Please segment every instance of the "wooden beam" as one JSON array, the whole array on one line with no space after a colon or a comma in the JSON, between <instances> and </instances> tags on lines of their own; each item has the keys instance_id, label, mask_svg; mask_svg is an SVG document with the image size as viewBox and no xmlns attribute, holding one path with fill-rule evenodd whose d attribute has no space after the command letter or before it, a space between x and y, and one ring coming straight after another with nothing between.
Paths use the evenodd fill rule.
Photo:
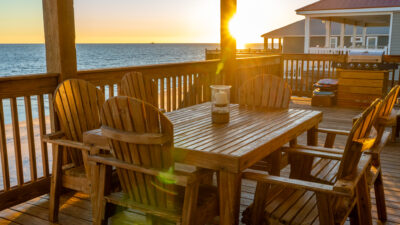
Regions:
<instances>
[{"instance_id":1,"label":"wooden beam","mask_svg":"<svg viewBox=\"0 0 400 225\"><path fill-rule=\"evenodd\" d=\"M356 43L357 31L357 26L355 23L353 26L353 33L352 38L353 36L352 48L355 48L356 47Z\"/></svg>"},{"instance_id":2,"label":"wooden beam","mask_svg":"<svg viewBox=\"0 0 400 225\"><path fill-rule=\"evenodd\" d=\"M362 40L363 38L362 42L363 40L362 44L363 43L362 45L364 46L365 49L367 46L366 47L367 43L367 39L366 41L367 37L367 28L365 24L363 27Z\"/></svg>"},{"instance_id":3,"label":"wooden beam","mask_svg":"<svg viewBox=\"0 0 400 225\"><path fill-rule=\"evenodd\" d=\"M330 44L331 30L331 22L332 21L328 20L325 22L326 28L325 44L325 48L330 48Z\"/></svg>"},{"instance_id":4,"label":"wooden beam","mask_svg":"<svg viewBox=\"0 0 400 225\"><path fill-rule=\"evenodd\" d=\"M234 79L235 75L236 47L236 40L231 34L229 30L229 23L233 16L235 15L237 7L237 0L220 0L220 4L221 16L220 21L221 25L221 29L220 33L221 37L221 61L223 68L222 73L224 77L223 82L226 84L233 84Z\"/></svg>"},{"instance_id":5,"label":"wooden beam","mask_svg":"<svg viewBox=\"0 0 400 225\"><path fill-rule=\"evenodd\" d=\"M345 22L341 23L341 27L340 38L340 48L344 48L344 45L345 41L344 43L345 33L345 23L343 23Z\"/></svg>"},{"instance_id":6,"label":"wooden beam","mask_svg":"<svg viewBox=\"0 0 400 225\"><path fill-rule=\"evenodd\" d=\"M44 26L45 36L47 73L60 73L59 82L64 80L76 77L77 71L76 49L75 44L75 30L74 15L73 0L43 0L43 8Z\"/></svg>"},{"instance_id":7,"label":"wooden beam","mask_svg":"<svg viewBox=\"0 0 400 225\"><path fill-rule=\"evenodd\" d=\"M310 43L310 17L308 16L306 16L305 21L305 30L304 47L304 53L309 53Z\"/></svg>"}]
</instances>

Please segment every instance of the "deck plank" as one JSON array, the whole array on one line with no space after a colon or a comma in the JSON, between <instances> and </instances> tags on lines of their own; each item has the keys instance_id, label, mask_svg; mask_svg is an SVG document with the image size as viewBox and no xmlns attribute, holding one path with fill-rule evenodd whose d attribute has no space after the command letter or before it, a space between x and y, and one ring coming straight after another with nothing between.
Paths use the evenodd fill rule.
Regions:
<instances>
[{"instance_id":1,"label":"deck plank","mask_svg":"<svg viewBox=\"0 0 400 225\"><path fill-rule=\"evenodd\" d=\"M388 216L388 220L385 225L400 224L400 163L400 143L389 143L385 148L382 154L382 166ZM44 195L0 212L0 224L20 224L24 225L37 224L52 224L48 222L48 195ZM91 224L91 206L89 196L81 193L69 192L61 197L60 224L83 224L81 225ZM306 109L314 109L323 111L323 120L320 126L324 128L347 129L351 129L352 118L360 113L360 110L337 108L327 108L311 107L309 99L303 98L294 99L291 107ZM145 219L142 214L132 211L125 211L117 214L110 219L110 224L131 224L134 222L137 224L145 224ZM242 183L242 192L240 204L240 213L253 201L256 182L245 180ZM377 219L374 193L372 190L371 197L373 204L373 219ZM343 147L346 137L342 137L338 136L336 147ZM306 144L306 135L301 135L298 140L300 144ZM319 134L319 144L323 145L325 135ZM287 175L288 171L286 168L282 173L283 176Z\"/></svg>"}]
</instances>

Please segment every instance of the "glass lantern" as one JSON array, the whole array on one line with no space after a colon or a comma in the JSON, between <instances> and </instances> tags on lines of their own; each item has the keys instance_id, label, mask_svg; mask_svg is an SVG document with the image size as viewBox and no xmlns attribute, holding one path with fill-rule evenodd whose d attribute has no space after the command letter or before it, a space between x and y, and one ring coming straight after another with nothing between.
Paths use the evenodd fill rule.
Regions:
<instances>
[{"instance_id":1,"label":"glass lantern","mask_svg":"<svg viewBox=\"0 0 400 225\"><path fill-rule=\"evenodd\" d=\"M211 110L212 116L212 122L215 123L229 123L230 111L229 107L230 103L230 90L231 86L225 85L211 85L211 92L212 90L211 96L212 106Z\"/></svg>"}]
</instances>

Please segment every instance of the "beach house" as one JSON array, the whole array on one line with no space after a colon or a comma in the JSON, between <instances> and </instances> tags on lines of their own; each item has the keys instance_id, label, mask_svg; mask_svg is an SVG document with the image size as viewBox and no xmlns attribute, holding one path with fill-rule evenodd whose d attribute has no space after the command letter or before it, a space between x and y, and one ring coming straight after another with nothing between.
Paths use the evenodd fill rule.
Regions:
<instances>
[{"instance_id":1,"label":"beach house","mask_svg":"<svg viewBox=\"0 0 400 225\"><path fill-rule=\"evenodd\" d=\"M400 0L389 1L383 0L363 0L357 1L335 0L322 0L296 10L296 13L305 17L304 19L261 35L264 38L265 48L268 49L271 39L282 43L282 49L283 53L344 53L351 49L377 49L391 55L400 54L400 18Z\"/></svg>"}]
</instances>

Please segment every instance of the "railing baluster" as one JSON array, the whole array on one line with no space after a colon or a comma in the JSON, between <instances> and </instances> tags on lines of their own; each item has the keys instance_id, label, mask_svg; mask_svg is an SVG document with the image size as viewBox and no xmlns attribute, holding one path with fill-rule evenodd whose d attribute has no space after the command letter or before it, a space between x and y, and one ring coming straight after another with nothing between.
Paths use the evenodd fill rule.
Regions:
<instances>
[{"instance_id":1,"label":"railing baluster","mask_svg":"<svg viewBox=\"0 0 400 225\"><path fill-rule=\"evenodd\" d=\"M39 122L40 136L40 140L42 140L43 136L46 135L46 120L45 115L44 100L43 95L38 95L38 106ZM48 156L48 152L47 143L41 141L41 153L42 157L43 175L44 177L48 177L49 175L49 169Z\"/></svg>"},{"instance_id":2,"label":"railing baluster","mask_svg":"<svg viewBox=\"0 0 400 225\"><path fill-rule=\"evenodd\" d=\"M6 136L4 120L3 101L4 100L0 99L0 150L1 156L0 154L1 159L2 171L3 181L3 185L4 191L6 191L10 189L10 184L9 167L8 158L7 147Z\"/></svg>"},{"instance_id":3,"label":"railing baluster","mask_svg":"<svg viewBox=\"0 0 400 225\"><path fill-rule=\"evenodd\" d=\"M160 90L161 95L159 96L161 96L160 99L161 103L160 107L163 109L167 110L165 106L165 89L164 82L165 78L163 77L161 78L160 79L161 83Z\"/></svg>"},{"instance_id":4,"label":"railing baluster","mask_svg":"<svg viewBox=\"0 0 400 225\"><path fill-rule=\"evenodd\" d=\"M109 84L109 98L114 97L114 84Z\"/></svg>"},{"instance_id":5,"label":"railing baluster","mask_svg":"<svg viewBox=\"0 0 400 225\"><path fill-rule=\"evenodd\" d=\"M183 90L182 84L183 86L182 80L182 76L180 75L178 75L177 79L178 77L178 109L181 108L182 104L182 88Z\"/></svg>"},{"instance_id":6,"label":"railing baluster","mask_svg":"<svg viewBox=\"0 0 400 225\"><path fill-rule=\"evenodd\" d=\"M158 96L160 96L160 89L161 91L160 87L160 83L158 78L154 79L156 85ZM160 97L159 97L157 102L157 106L158 108L162 108L160 105Z\"/></svg>"},{"instance_id":7,"label":"railing baluster","mask_svg":"<svg viewBox=\"0 0 400 225\"><path fill-rule=\"evenodd\" d=\"M12 120L13 136L14 144L15 158L17 175L17 179L18 185L22 185L24 182L23 171L22 158L21 151L20 134L18 116L17 101L18 100L14 97L10 99L11 110Z\"/></svg>"},{"instance_id":8,"label":"railing baluster","mask_svg":"<svg viewBox=\"0 0 400 225\"><path fill-rule=\"evenodd\" d=\"M189 75L185 74L183 78L184 78L184 92L183 90L184 97L183 95L184 100L183 98L184 103L184 107L187 107L189 105L188 92L188 78L187 76Z\"/></svg>"},{"instance_id":9,"label":"railing baluster","mask_svg":"<svg viewBox=\"0 0 400 225\"><path fill-rule=\"evenodd\" d=\"M176 86L177 78L178 77L174 76L171 78L173 83L172 84L172 101L173 107L172 105L172 110L176 110L178 108L176 107L177 97Z\"/></svg>"},{"instance_id":10,"label":"railing baluster","mask_svg":"<svg viewBox=\"0 0 400 225\"><path fill-rule=\"evenodd\" d=\"M166 109L168 112L171 111L171 80L170 78L172 77L167 77L167 109Z\"/></svg>"},{"instance_id":11,"label":"railing baluster","mask_svg":"<svg viewBox=\"0 0 400 225\"><path fill-rule=\"evenodd\" d=\"M24 96L25 110L26 120L26 124L28 143L30 167L31 180L36 182L37 178L36 155L35 148L34 136L33 127L32 110L31 101L31 97L29 96Z\"/></svg>"}]
</instances>

